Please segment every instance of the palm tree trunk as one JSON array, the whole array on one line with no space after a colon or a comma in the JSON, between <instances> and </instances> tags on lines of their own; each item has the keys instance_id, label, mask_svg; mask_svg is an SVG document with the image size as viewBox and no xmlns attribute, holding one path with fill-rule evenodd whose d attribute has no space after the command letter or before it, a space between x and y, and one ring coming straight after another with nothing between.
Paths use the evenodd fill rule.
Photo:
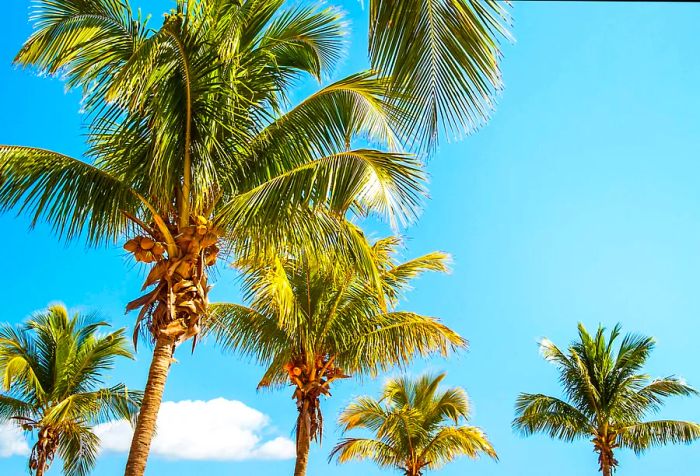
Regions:
<instances>
[{"instance_id":1,"label":"palm tree trunk","mask_svg":"<svg viewBox=\"0 0 700 476\"><path fill-rule=\"evenodd\" d=\"M38 463L38 465L36 471L36 476L44 476L44 474L46 470L46 462L44 457L40 457Z\"/></svg>"},{"instance_id":2,"label":"palm tree trunk","mask_svg":"<svg viewBox=\"0 0 700 476\"><path fill-rule=\"evenodd\" d=\"M310 432L310 417L308 413L309 407L308 400L305 399L300 410L297 425L296 454L296 461L294 473L294 476L305 476L307 468L310 446L310 441L311 437Z\"/></svg>"},{"instance_id":3,"label":"palm tree trunk","mask_svg":"<svg viewBox=\"0 0 700 476\"><path fill-rule=\"evenodd\" d=\"M145 470L150 447L155 430L157 418L169 369L171 364L175 346L172 338L163 336L157 339L154 351L141 407L130 449L124 476L143 476Z\"/></svg>"},{"instance_id":4,"label":"palm tree trunk","mask_svg":"<svg viewBox=\"0 0 700 476\"><path fill-rule=\"evenodd\" d=\"M609 465L605 464L601 467L603 476L612 476L612 469Z\"/></svg>"}]
</instances>

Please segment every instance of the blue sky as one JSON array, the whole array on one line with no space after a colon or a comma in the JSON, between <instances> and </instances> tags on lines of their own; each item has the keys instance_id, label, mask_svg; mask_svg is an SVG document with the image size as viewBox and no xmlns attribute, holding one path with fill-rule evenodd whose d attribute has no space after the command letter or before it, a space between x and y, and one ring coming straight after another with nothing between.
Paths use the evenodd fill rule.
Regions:
<instances>
[{"instance_id":1,"label":"blue sky","mask_svg":"<svg viewBox=\"0 0 700 476\"><path fill-rule=\"evenodd\" d=\"M442 318L471 341L470 351L456 358L415 363L410 372L447 370L447 383L464 386L472 397L475 423L485 429L499 453L501 462L460 460L442 471L443 476L590 475L596 470L596 457L587 442L561 443L542 437L521 438L510 430L514 401L519 391L558 393L556 372L539 357L536 341L544 336L563 346L573 339L578 320L590 327L621 322L626 330L655 336L659 342L647 369L654 376L678 374L700 387L700 371L693 353L700 330L700 163L697 159L700 142L700 64L696 60L700 39L696 34L700 6L675 4L514 3L513 12L517 42L506 46L503 67L506 86L490 124L459 143L444 143L429 165L431 198L419 223L406 230L410 256L440 248L454 254L454 272L449 276L427 276L418 282L405 307ZM1 320L16 322L50 302L63 301L71 308L98 310L118 326L129 326L134 316L123 316L124 304L138 295L143 274L129 263L120 248L89 250L79 243L67 246L56 241L44 225L29 233L27 220L5 213L0 220L5 245L3 289L6 299ZM39 78L10 66L12 57L30 31L27 21L28 0L15 0L4 7L5 26L0 33L0 143L39 146L78 156L84 149L77 94L66 94L60 81ZM269 425L254 429L263 442L291 435L295 413L290 391L256 393L260 369L203 344L193 356L181 348L164 396L167 401L226 399L241 402L269 416ZM340 435L333 423L340 409L356 394L376 393L384 376L375 381L338 383L332 399L322 402L327 424L323 446L312 451L309 475L386 474L368 463L326 467L326 454ZM149 461L148 475L251 474L266 476L291 473L292 461L251 460L242 462L184 461L156 455ZM639 458L628 452L619 452L620 475L655 475L669 470L691 475L700 463L700 446L659 448ZM343 1L354 27L352 53L338 74L353 72L364 66L366 12L354 0ZM144 386L149 350L141 348L137 361L121 365L108 378L137 387ZM671 400L661 415L700 421L700 400ZM95 475L119 476L126 455L107 452L99 461ZM221 273L213 295L217 299L238 300L232 273ZM0 458L0 474L25 475L23 457ZM169 1L132 1L155 13Z\"/></svg>"}]
</instances>

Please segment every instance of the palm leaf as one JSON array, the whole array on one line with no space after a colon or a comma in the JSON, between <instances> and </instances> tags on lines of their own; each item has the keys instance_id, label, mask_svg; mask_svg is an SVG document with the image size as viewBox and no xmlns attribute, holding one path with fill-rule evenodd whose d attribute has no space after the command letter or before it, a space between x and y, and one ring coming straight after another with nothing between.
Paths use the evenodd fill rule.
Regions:
<instances>
[{"instance_id":1,"label":"palm leaf","mask_svg":"<svg viewBox=\"0 0 700 476\"><path fill-rule=\"evenodd\" d=\"M397 101L401 108L407 110L415 120L410 129L403 131L405 137L420 147L435 145L440 128L452 134L460 134L481 125L492 110L494 92L501 88L502 82L499 67L499 40L510 37L504 25L508 20L502 4L494 0L469 1L465 0L370 0L370 14L369 51L372 68L392 78L392 89L404 91L403 99Z\"/></svg>"}]
</instances>

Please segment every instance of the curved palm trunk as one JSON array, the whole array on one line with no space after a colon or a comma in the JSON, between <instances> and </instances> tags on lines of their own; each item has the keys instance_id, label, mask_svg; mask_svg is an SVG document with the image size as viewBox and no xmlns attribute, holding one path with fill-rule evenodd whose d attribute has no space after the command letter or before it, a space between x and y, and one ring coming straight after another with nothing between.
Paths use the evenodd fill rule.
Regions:
<instances>
[{"instance_id":1,"label":"curved palm trunk","mask_svg":"<svg viewBox=\"0 0 700 476\"><path fill-rule=\"evenodd\" d=\"M311 436L310 430L311 422L311 417L309 413L309 402L305 399L300 409L297 424L296 453L296 461L295 465L294 476L305 476L307 468L310 448Z\"/></svg>"},{"instance_id":2,"label":"curved palm trunk","mask_svg":"<svg viewBox=\"0 0 700 476\"><path fill-rule=\"evenodd\" d=\"M125 476L140 476L144 474L151 444L155 430L157 418L162 399L166 381L175 347L173 338L161 335L156 342L143 399L130 449L125 472Z\"/></svg>"}]
</instances>

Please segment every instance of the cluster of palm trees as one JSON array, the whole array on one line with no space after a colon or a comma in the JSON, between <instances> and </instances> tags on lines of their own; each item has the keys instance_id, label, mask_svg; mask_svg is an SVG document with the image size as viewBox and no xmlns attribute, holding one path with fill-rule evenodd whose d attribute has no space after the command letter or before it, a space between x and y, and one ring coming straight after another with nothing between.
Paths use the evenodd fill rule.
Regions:
<instances>
[{"instance_id":1,"label":"cluster of palm trees","mask_svg":"<svg viewBox=\"0 0 700 476\"><path fill-rule=\"evenodd\" d=\"M35 30L16 57L16 64L65 79L68 87L81 89L88 129L85 159L25 146L0 146L0 211L13 209L50 224L59 236L96 245L122 243L130 258L148 268L142 294L126 306L137 314L133 332L134 346L142 337L154 346L144 394L123 388L97 389L100 373L118 356L128 357L121 330L105 337L96 333L102 324L83 324L58 306L28 321L23 329L3 328L0 338L0 366L5 390L0 399L0 419L15 418L26 430L39 432L29 468L42 475L57 451L68 475L83 476L93 465L97 442L89 427L108 418L134 418L135 429L124 476L143 476L170 366L177 346L209 335L225 349L256 358L266 369L259 386L292 385L298 413L296 476L305 474L310 443L322 434L321 398L337 380L378 372L432 353L445 355L466 345L464 338L434 318L398 309L399 300L411 279L426 271L446 271L448 255L436 252L402 263L395 258L400 238L368 239L358 223L370 213L386 219L395 230L417 218L427 190L423 159L433 152L441 135L459 135L480 125L491 111L494 93L501 87L499 41L508 37L506 12L496 0L369 0L369 68L329 83L299 102L292 101L298 79L309 75L322 82L331 75L344 50L347 24L340 9L313 1L289 4L283 0L173 0L173 8L156 28L125 0L37 0L31 4ZM460 389L438 390L441 377L412 381L402 379L389 383L380 402L360 400L341 416L347 430L362 426L377 432L377 440L347 439L333 451L340 461L366 457L416 476L459 455L496 454L480 430L458 424L469 415L466 397ZM628 428L627 415L611 431L617 400L584 404L570 395L572 403L594 428L603 471L615 466L612 449L633 435L648 444L695 439L696 426L674 424ZM209 303L210 271L227 261L243 275L244 303ZM527 432L553 428L546 418L551 408L530 396L521 398L517 426ZM663 396L682 392L669 381L633 400L639 405L638 419ZM554 433L571 438L587 433L587 428ZM76 359L87 362L76 375L69 375ZM116 342L100 356L94 347ZM625 391L642 392L636 379Z\"/></svg>"},{"instance_id":2,"label":"cluster of palm trees","mask_svg":"<svg viewBox=\"0 0 700 476\"><path fill-rule=\"evenodd\" d=\"M70 315L63 305L54 305L17 326L0 326L0 376L3 382L0 397L0 421L11 421L36 438L28 461L31 474L43 476L57 453L63 461L63 473L68 476L86 476L94 466L99 449L99 439L92 430L95 425L119 419L136 420L144 395L121 384L101 388L103 372L112 368L116 357L133 357L122 329L109 333L99 333L107 324L91 316ZM580 324L578 338L565 353L546 338L540 343L543 356L559 368L565 399L539 394L521 394L517 400L513 429L527 435L538 432L567 441L590 437L603 476L611 476L618 463L614 456L618 448L628 448L639 454L652 447L673 443L689 443L700 438L700 424L671 420L645 420L648 415L659 410L665 397L699 395L697 391L675 376L651 380L641 371L655 343L651 338L629 334L614 348L621 331L618 324L607 338L601 326L593 336ZM379 360L369 357L378 353L366 344L395 346L399 354L412 346L409 329L406 344L384 337L365 337L370 334L384 334L390 326L379 324L375 329L352 328L352 324L364 325L354 306L363 306L357 296L347 301L348 310L327 314L328 306L335 307L338 290L317 287L328 282L304 273L296 277L310 280L299 286L317 297L333 296L330 302L318 298L309 304L318 311L301 310L295 332L286 332L279 315L268 316L250 307L222 304L214 312L222 321L211 327L225 347L250 353L269 365L260 385L292 383L298 411L295 475L306 475L310 443L322 433L323 420L318 397L329 394L331 381L377 370L395 362L405 362L410 356L397 357L389 349ZM389 379L379 398L360 396L343 410L338 420L343 432L361 429L375 437L345 437L331 451L330 458L340 463L369 459L382 468L401 470L406 476L420 476L461 456L499 458L481 428L463 424L469 419L470 403L463 388L440 389L445 374ZM443 346L464 344L458 336L429 318L415 315L417 326L428 326ZM251 282L270 287L265 278L251 277ZM414 353L432 347L416 343ZM355 332L358 337L344 338L342 333ZM330 349L318 354L315 345ZM399 326L413 326L400 320ZM327 329L325 336L317 326Z\"/></svg>"}]
</instances>

